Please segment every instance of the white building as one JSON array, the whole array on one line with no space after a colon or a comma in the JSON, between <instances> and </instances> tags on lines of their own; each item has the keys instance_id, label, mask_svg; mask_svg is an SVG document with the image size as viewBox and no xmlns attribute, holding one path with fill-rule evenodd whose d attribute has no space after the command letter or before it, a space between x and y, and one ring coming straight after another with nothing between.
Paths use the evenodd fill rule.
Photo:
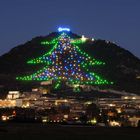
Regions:
<instances>
[{"instance_id":1,"label":"white building","mask_svg":"<svg viewBox=\"0 0 140 140\"><path fill-rule=\"evenodd\" d=\"M16 106L18 107L22 107L23 103L23 100L21 99L16 99Z\"/></svg>"},{"instance_id":2,"label":"white building","mask_svg":"<svg viewBox=\"0 0 140 140\"><path fill-rule=\"evenodd\" d=\"M20 92L18 91L9 91L8 96L7 94L7 99L10 100L14 100L19 98L20 96Z\"/></svg>"}]
</instances>

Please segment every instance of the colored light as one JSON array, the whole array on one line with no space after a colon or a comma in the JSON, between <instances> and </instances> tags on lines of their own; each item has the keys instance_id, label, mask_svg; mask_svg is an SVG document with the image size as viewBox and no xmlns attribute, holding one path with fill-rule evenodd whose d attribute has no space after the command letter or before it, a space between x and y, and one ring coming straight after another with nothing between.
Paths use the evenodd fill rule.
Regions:
<instances>
[{"instance_id":1,"label":"colored light","mask_svg":"<svg viewBox=\"0 0 140 140\"><path fill-rule=\"evenodd\" d=\"M76 44L82 44L86 39L88 39L83 36L82 35L83 40L83 42L81 38L77 39L73 39L68 36L65 32L62 32L60 36L50 41L45 41L41 42L41 45L46 45L54 44L51 50L43 55L37 58L28 61L27 63L30 64L43 64L46 66L33 74L32 74L28 76L18 77L15 79L20 80L26 80L30 81L34 80L41 81L45 81L54 80L56 84L53 88L57 89L59 88L61 84L61 80L64 80L70 84L75 84L96 85L113 84L113 82L110 82L102 78L98 75L92 72L92 70L90 73L90 68L91 66L100 65L105 65L105 63L101 61L99 61L91 57L86 53L82 51L81 50L79 46L76 46ZM61 28L60 26L60 31L71 31L67 28ZM76 89L79 90L80 92L80 89Z\"/></svg>"},{"instance_id":2,"label":"colored light","mask_svg":"<svg viewBox=\"0 0 140 140\"><path fill-rule=\"evenodd\" d=\"M83 34L81 39L83 43L84 42L87 40L87 37L86 39L84 35Z\"/></svg>"},{"instance_id":3,"label":"colored light","mask_svg":"<svg viewBox=\"0 0 140 140\"><path fill-rule=\"evenodd\" d=\"M70 29L69 28L65 28L59 27L58 30L60 32L67 31L65 32L70 32Z\"/></svg>"}]
</instances>

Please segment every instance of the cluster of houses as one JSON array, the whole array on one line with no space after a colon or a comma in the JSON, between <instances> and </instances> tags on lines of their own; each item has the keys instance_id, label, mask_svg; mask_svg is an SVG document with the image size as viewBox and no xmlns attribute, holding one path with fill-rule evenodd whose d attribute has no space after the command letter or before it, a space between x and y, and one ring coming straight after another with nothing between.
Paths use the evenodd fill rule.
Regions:
<instances>
[{"instance_id":1,"label":"cluster of houses","mask_svg":"<svg viewBox=\"0 0 140 140\"><path fill-rule=\"evenodd\" d=\"M131 126L136 127L140 125L140 96L136 96L132 95L128 96L121 96L121 98L101 98L88 100L73 98L68 97L68 98L59 97L59 99L56 95L50 94L48 94L48 91L43 89L44 90L36 89L32 89L32 91L30 92L10 91L7 95L6 99L2 100L1 98L0 103L0 110L1 120L6 121L4 120L8 120L11 116L19 120L22 119L31 120L35 120L35 121L39 120L45 123L62 123L67 122L65 123L90 124L104 126ZM8 108L8 114L6 111Z\"/></svg>"}]
</instances>

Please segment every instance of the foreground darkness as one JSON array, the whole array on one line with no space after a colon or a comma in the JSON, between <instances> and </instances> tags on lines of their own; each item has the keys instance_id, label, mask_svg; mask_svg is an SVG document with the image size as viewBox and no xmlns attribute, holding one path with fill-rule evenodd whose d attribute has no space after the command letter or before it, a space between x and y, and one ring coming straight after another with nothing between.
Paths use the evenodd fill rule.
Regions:
<instances>
[{"instance_id":1,"label":"foreground darkness","mask_svg":"<svg viewBox=\"0 0 140 140\"><path fill-rule=\"evenodd\" d=\"M104 127L96 128L92 126L76 126L56 125L38 124L40 123L35 124L29 123L20 124L22 123L4 123L0 124L0 139L4 139L2 140L8 139L21 140L28 139L32 140L33 139L59 139L72 140L76 139L81 140L90 139L125 139L134 139L132 140L140 139L140 128L108 128Z\"/></svg>"}]
</instances>

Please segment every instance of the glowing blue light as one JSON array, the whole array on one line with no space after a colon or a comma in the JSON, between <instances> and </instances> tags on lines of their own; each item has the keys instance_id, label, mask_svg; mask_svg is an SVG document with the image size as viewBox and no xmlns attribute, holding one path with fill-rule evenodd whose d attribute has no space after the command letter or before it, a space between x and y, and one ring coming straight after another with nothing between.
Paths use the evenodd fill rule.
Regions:
<instances>
[{"instance_id":1,"label":"glowing blue light","mask_svg":"<svg viewBox=\"0 0 140 140\"><path fill-rule=\"evenodd\" d=\"M71 30L69 28L65 28L59 27L58 30L60 32L65 31L69 32Z\"/></svg>"}]
</instances>

